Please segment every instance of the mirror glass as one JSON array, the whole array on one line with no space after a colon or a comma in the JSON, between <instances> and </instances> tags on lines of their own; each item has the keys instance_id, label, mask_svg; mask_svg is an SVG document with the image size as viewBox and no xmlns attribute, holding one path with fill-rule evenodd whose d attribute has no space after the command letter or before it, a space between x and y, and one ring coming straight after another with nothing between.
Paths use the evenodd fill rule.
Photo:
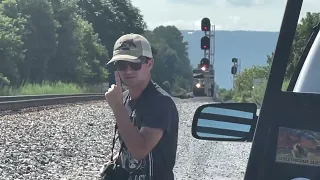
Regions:
<instances>
[{"instance_id":1,"label":"mirror glass","mask_svg":"<svg viewBox=\"0 0 320 180\"><path fill-rule=\"evenodd\" d=\"M225 139L242 139L248 136L252 125L254 120L254 112L247 112L239 110L221 108L217 107L206 107L202 109L197 118L198 118L196 130L196 133L199 137Z\"/></svg>"}]
</instances>

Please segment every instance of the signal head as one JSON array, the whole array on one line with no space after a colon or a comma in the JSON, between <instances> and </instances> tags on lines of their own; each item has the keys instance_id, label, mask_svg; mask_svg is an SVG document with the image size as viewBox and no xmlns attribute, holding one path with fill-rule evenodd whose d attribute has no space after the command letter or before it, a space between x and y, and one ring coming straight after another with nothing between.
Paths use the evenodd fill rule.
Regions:
<instances>
[{"instance_id":1,"label":"signal head","mask_svg":"<svg viewBox=\"0 0 320 180\"><path fill-rule=\"evenodd\" d=\"M201 38L201 49L204 50L209 50L210 48L210 38L206 36L205 36Z\"/></svg>"},{"instance_id":2,"label":"signal head","mask_svg":"<svg viewBox=\"0 0 320 180\"><path fill-rule=\"evenodd\" d=\"M206 71L210 66L210 60L207 58L202 58L200 62L200 66L201 70Z\"/></svg>"},{"instance_id":3,"label":"signal head","mask_svg":"<svg viewBox=\"0 0 320 180\"><path fill-rule=\"evenodd\" d=\"M201 30L204 31L210 31L211 29L211 23L209 19L209 18L206 17L202 19L201 22Z\"/></svg>"}]
</instances>

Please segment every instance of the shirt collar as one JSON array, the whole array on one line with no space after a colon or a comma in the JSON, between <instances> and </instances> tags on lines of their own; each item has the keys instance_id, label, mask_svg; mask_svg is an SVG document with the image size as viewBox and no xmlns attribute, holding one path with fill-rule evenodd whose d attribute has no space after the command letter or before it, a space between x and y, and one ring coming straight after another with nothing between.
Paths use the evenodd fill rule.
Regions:
<instances>
[{"instance_id":1,"label":"shirt collar","mask_svg":"<svg viewBox=\"0 0 320 180\"><path fill-rule=\"evenodd\" d=\"M132 100L130 96L130 92L129 95L129 100L128 98L129 102L128 101L129 105L129 106L136 105L138 101L139 101L145 97L145 96L151 92L154 86L154 83L152 79L151 78L148 84L144 90L142 92L140 96L136 99Z\"/></svg>"}]
</instances>

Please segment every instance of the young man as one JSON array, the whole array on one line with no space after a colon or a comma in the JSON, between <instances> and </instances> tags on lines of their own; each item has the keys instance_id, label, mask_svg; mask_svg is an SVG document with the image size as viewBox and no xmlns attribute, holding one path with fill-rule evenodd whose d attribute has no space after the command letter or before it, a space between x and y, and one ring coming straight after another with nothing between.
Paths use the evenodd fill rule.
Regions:
<instances>
[{"instance_id":1,"label":"young man","mask_svg":"<svg viewBox=\"0 0 320 180\"><path fill-rule=\"evenodd\" d=\"M136 34L127 34L119 38L114 45L113 57L107 64L114 63L116 70L115 75L116 85L113 84L105 94L106 99L114 114L118 128L120 142L124 143L121 153L115 159L124 169L130 173L129 180L174 180L173 168L175 164L177 147L179 117L177 108L171 96L151 80L151 72L154 62L151 47L147 39L140 35ZM128 90L122 93L122 82L127 86Z\"/></svg>"}]
</instances>

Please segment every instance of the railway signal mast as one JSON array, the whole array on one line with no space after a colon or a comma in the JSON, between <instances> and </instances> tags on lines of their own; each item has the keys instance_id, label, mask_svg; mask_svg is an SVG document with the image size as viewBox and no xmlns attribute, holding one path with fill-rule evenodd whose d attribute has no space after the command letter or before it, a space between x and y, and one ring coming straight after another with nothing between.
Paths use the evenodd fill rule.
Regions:
<instances>
[{"instance_id":1,"label":"railway signal mast","mask_svg":"<svg viewBox=\"0 0 320 180\"><path fill-rule=\"evenodd\" d=\"M237 75L238 74L240 73L240 64L241 66L240 62L241 63L240 59L236 58L232 58L233 67L232 65L231 69L231 73L233 76L233 90L235 87L235 83Z\"/></svg>"},{"instance_id":2,"label":"railway signal mast","mask_svg":"<svg viewBox=\"0 0 320 180\"><path fill-rule=\"evenodd\" d=\"M213 97L215 93L214 88L214 79L215 75L214 66L214 56L215 52L214 49L215 42L214 44L215 34L215 26L211 24L210 19L206 17L202 19L201 24L201 29L204 33L204 36L201 38L200 47L204 52L204 56L200 61L197 68L193 70L194 74L194 86L193 91L195 96L209 96Z\"/></svg>"}]
</instances>

